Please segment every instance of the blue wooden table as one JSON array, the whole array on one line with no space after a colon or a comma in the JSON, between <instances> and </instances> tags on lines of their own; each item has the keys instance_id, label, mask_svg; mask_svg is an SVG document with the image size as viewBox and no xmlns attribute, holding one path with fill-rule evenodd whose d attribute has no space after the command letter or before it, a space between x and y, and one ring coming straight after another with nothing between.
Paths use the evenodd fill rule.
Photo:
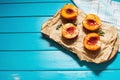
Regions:
<instances>
[{"instance_id":1,"label":"blue wooden table","mask_svg":"<svg viewBox=\"0 0 120 80\"><path fill-rule=\"evenodd\" d=\"M67 3L72 3L72 1L68 0L0 0L0 80L119 80L120 78L120 55L119 51L118 53L113 59L108 62L100 64L88 63L84 61L80 61L76 55L70 52L66 51L61 46L49 39L42 36L40 32L42 24L49 19L61 8Z\"/></svg>"}]
</instances>

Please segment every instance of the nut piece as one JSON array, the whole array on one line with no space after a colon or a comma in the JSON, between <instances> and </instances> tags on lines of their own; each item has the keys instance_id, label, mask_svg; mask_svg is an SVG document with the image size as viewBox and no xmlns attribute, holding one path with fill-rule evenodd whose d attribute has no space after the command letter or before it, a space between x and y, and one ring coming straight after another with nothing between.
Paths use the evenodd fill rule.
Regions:
<instances>
[{"instance_id":1,"label":"nut piece","mask_svg":"<svg viewBox=\"0 0 120 80\"><path fill-rule=\"evenodd\" d=\"M88 30L92 31L96 31L95 30L99 29L100 25L101 25L101 21L99 17L94 14L88 14L85 18L82 23L83 23L83 27Z\"/></svg>"},{"instance_id":2,"label":"nut piece","mask_svg":"<svg viewBox=\"0 0 120 80\"><path fill-rule=\"evenodd\" d=\"M78 27L71 23L66 23L68 24L64 24L62 27L62 36L67 39L72 39L76 37L77 37L79 32Z\"/></svg>"},{"instance_id":3,"label":"nut piece","mask_svg":"<svg viewBox=\"0 0 120 80\"><path fill-rule=\"evenodd\" d=\"M70 20L76 19L76 18L78 14L78 10L74 5L70 4L66 4L61 10L61 13L60 13L63 18Z\"/></svg>"},{"instance_id":4,"label":"nut piece","mask_svg":"<svg viewBox=\"0 0 120 80\"><path fill-rule=\"evenodd\" d=\"M98 50L99 48L100 50L101 45L100 36L96 33L89 33L89 35L88 33L84 39L84 47L89 50L94 51Z\"/></svg>"}]
</instances>

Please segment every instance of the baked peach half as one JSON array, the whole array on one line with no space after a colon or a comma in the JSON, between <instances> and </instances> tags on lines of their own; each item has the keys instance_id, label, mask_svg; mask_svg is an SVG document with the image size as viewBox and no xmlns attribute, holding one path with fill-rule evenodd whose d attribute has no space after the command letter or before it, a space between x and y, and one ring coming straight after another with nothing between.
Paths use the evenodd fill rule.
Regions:
<instances>
[{"instance_id":1,"label":"baked peach half","mask_svg":"<svg viewBox=\"0 0 120 80\"><path fill-rule=\"evenodd\" d=\"M101 24L101 20L100 19L97 15L93 14L88 14L84 19L82 23L83 23L83 27L88 30L93 31L98 30Z\"/></svg>"},{"instance_id":2,"label":"baked peach half","mask_svg":"<svg viewBox=\"0 0 120 80\"><path fill-rule=\"evenodd\" d=\"M90 33L86 35L84 39L84 47L89 50L94 51L98 50L99 48L100 50L101 45L100 36L96 33Z\"/></svg>"},{"instance_id":3,"label":"baked peach half","mask_svg":"<svg viewBox=\"0 0 120 80\"><path fill-rule=\"evenodd\" d=\"M63 18L70 20L72 20L76 18L78 14L78 10L74 5L70 4L66 4L61 10L61 13L60 13Z\"/></svg>"},{"instance_id":4,"label":"baked peach half","mask_svg":"<svg viewBox=\"0 0 120 80\"><path fill-rule=\"evenodd\" d=\"M77 37L79 32L78 27L71 23L67 23L63 25L62 28L62 36L67 39L72 39L76 37Z\"/></svg>"}]
</instances>

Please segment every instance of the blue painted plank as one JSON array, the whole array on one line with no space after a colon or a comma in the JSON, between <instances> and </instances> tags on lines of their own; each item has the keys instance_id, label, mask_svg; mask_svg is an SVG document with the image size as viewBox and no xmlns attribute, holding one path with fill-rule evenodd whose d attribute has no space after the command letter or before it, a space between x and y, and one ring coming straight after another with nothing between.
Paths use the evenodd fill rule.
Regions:
<instances>
[{"instance_id":1,"label":"blue painted plank","mask_svg":"<svg viewBox=\"0 0 120 80\"><path fill-rule=\"evenodd\" d=\"M7 17L10 16L8 17L13 16L44 16L48 15L46 16L54 15L59 9L63 7L66 3L30 3L28 4L1 4L0 7L1 12L0 13L0 17Z\"/></svg>"},{"instance_id":2,"label":"blue painted plank","mask_svg":"<svg viewBox=\"0 0 120 80\"><path fill-rule=\"evenodd\" d=\"M0 3L15 3L28 2L70 2L70 0L0 0Z\"/></svg>"},{"instance_id":3,"label":"blue painted plank","mask_svg":"<svg viewBox=\"0 0 120 80\"><path fill-rule=\"evenodd\" d=\"M57 47L61 47L60 46L51 40L47 38L42 36L41 33L15 33L17 34L13 33L11 34L9 33L5 34L0 34L0 50L58 50Z\"/></svg>"},{"instance_id":4,"label":"blue painted plank","mask_svg":"<svg viewBox=\"0 0 120 80\"><path fill-rule=\"evenodd\" d=\"M98 70L107 70L111 69L116 70L120 69L120 54L119 54L111 60L105 63L98 64L90 63L84 61L80 61L76 55L67 51L63 50L59 51L14 51L16 52L12 51L0 52L0 70L93 70L91 71Z\"/></svg>"},{"instance_id":5,"label":"blue painted plank","mask_svg":"<svg viewBox=\"0 0 120 80\"><path fill-rule=\"evenodd\" d=\"M111 0L113 1L120 2L120 0Z\"/></svg>"},{"instance_id":6,"label":"blue painted plank","mask_svg":"<svg viewBox=\"0 0 120 80\"><path fill-rule=\"evenodd\" d=\"M40 32L42 24L49 19L51 18L49 17L19 17L17 18L0 18L0 33L3 32Z\"/></svg>"},{"instance_id":7,"label":"blue painted plank","mask_svg":"<svg viewBox=\"0 0 120 80\"><path fill-rule=\"evenodd\" d=\"M119 80L120 78L119 73L120 75L120 70L114 71L115 70L111 70L109 71L101 71L103 72L95 71L1 71L0 74L0 79L3 80Z\"/></svg>"}]
</instances>

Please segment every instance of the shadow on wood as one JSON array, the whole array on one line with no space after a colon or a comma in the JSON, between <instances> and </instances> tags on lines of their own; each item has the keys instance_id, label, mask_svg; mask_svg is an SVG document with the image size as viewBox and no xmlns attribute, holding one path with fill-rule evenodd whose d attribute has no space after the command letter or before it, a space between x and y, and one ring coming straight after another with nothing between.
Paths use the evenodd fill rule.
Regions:
<instances>
[{"instance_id":1,"label":"shadow on wood","mask_svg":"<svg viewBox=\"0 0 120 80\"><path fill-rule=\"evenodd\" d=\"M114 58L107 62L101 63L100 64L92 63L92 62L81 61L81 60L79 60L79 58L77 57L77 55L65 49L57 43L59 44L48 38L43 36L41 38L47 40L50 44L51 47L56 47L59 50L66 54L66 55L68 55L73 58L73 60L75 60L79 64L80 67L85 66L87 67L88 69L84 69L85 71L89 71L90 70L90 71L93 71L93 72L95 75L99 75L101 72L107 69L108 66L115 60L116 57L116 54ZM81 70L81 69L78 69ZM90 69L88 70L88 69Z\"/></svg>"}]
</instances>

